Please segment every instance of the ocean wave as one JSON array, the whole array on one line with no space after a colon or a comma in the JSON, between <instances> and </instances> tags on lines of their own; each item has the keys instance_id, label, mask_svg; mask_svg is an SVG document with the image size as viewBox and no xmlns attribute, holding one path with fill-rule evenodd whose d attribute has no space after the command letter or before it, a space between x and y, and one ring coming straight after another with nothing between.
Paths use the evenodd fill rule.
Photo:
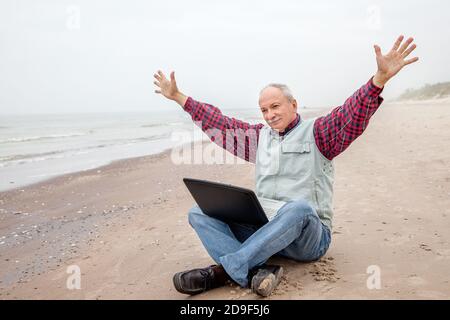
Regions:
<instances>
[{"instance_id":1,"label":"ocean wave","mask_svg":"<svg viewBox=\"0 0 450 320\"><path fill-rule=\"evenodd\" d=\"M41 157L49 156L61 153L62 151L53 151L49 152L40 153L30 154L21 154L6 156L0 157L0 165L1 167L1 163L8 162L23 160L34 158Z\"/></svg>"},{"instance_id":2,"label":"ocean wave","mask_svg":"<svg viewBox=\"0 0 450 320\"><path fill-rule=\"evenodd\" d=\"M146 124L139 126L142 128L149 128L161 126L165 126L162 124Z\"/></svg>"},{"instance_id":3,"label":"ocean wave","mask_svg":"<svg viewBox=\"0 0 450 320\"><path fill-rule=\"evenodd\" d=\"M133 138L118 139L112 140L99 140L102 142L106 143L106 145L111 145L111 144L115 145L126 144L141 142L153 141L156 140L168 138L171 136L171 132L166 132L164 133L156 134L148 136Z\"/></svg>"},{"instance_id":4,"label":"ocean wave","mask_svg":"<svg viewBox=\"0 0 450 320\"><path fill-rule=\"evenodd\" d=\"M174 126L178 126L182 125L189 124L189 122L184 122L180 121L178 122L169 122L165 123L151 124L146 124L139 126L142 128L146 128L161 127Z\"/></svg>"},{"instance_id":5,"label":"ocean wave","mask_svg":"<svg viewBox=\"0 0 450 320\"><path fill-rule=\"evenodd\" d=\"M132 139L128 139L127 142L142 142L151 141L168 138L172 135L171 134L170 132L167 132L165 133L143 137Z\"/></svg>"},{"instance_id":6,"label":"ocean wave","mask_svg":"<svg viewBox=\"0 0 450 320\"><path fill-rule=\"evenodd\" d=\"M12 138L1 140L0 139L0 144L13 143L23 142L38 141L55 139L66 138L82 136L86 135L86 133L71 133L69 134L58 134L42 136L35 136L16 138Z\"/></svg>"},{"instance_id":7,"label":"ocean wave","mask_svg":"<svg viewBox=\"0 0 450 320\"><path fill-rule=\"evenodd\" d=\"M63 158L69 156L79 155L88 153L102 148L146 142L164 139L170 137L170 133L166 133L142 137L129 139L113 140L104 141L100 144L98 144L81 148L77 148L57 150L46 152L41 153L19 154L7 156L0 157L0 167L4 167L23 164L32 162L43 161L52 159Z\"/></svg>"}]
</instances>

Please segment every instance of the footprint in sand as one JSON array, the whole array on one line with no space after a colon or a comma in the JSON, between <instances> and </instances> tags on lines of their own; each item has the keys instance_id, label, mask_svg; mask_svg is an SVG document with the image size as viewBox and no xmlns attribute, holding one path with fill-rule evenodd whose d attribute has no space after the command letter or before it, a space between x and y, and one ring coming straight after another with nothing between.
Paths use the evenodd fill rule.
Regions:
<instances>
[{"instance_id":1,"label":"footprint in sand","mask_svg":"<svg viewBox=\"0 0 450 320\"><path fill-rule=\"evenodd\" d=\"M432 251L431 247L430 249L429 246L426 244L422 243L421 245L420 243L420 248L426 251Z\"/></svg>"},{"instance_id":2,"label":"footprint in sand","mask_svg":"<svg viewBox=\"0 0 450 320\"><path fill-rule=\"evenodd\" d=\"M296 294L301 295L300 293L303 289L303 286L302 286L300 281L296 280L289 280L284 276L283 276L279 284L272 294L274 296L278 296L295 292Z\"/></svg>"},{"instance_id":3,"label":"footprint in sand","mask_svg":"<svg viewBox=\"0 0 450 320\"><path fill-rule=\"evenodd\" d=\"M440 260L443 259L450 259L450 249L440 249L441 250L437 250L436 254L440 257L436 258Z\"/></svg>"},{"instance_id":4,"label":"footprint in sand","mask_svg":"<svg viewBox=\"0 0 450 320\"><path fill-rule=\"evenodd\" d=\"M332 257L325 257L327 258L323 258L316 262L312 264L312 270L310 270L310 275L311 273L315 281L322 281L335 282L341 278L336 275L337 271L337 270L334 263L334 258Z\"/></svg>"},{"instance_id":5,"label":"footprint in sand","mask_svg":"<svg viewBox=\"0 0 450 320\"><path fill-rule=\"evenodd\" d=\"M415 274L412 274L408 276L408 282L413 286L421 286L426 284L427 282L424 278L420 277L419 276Z\"/></svg>"}]
</instances>

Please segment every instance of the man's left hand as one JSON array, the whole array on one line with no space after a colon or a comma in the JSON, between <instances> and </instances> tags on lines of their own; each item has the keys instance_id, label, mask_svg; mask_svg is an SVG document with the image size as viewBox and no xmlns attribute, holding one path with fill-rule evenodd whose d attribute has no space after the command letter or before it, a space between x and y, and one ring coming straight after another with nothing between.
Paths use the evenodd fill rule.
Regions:
<instances>
[{"instance_id":1,"label":"man's left hand","mask_svg":"<svg viewBox=\"0 0 450 320\"><path fill-rule=\"evenodd\" d=\"M385 55L382 54L379 45L374 45L376 56L377 63L378 67L378 71L373 78L373 82L377 87L382 87L405 66L409 64L414 63L420 59L416 57L410 59L406 59L409 55L416 47L416 45L412 43L414 39L409 37L403 44L402 42L404 38L403 36L399 36L399 37L390 51Z\"/></svg>"}]
</instances>

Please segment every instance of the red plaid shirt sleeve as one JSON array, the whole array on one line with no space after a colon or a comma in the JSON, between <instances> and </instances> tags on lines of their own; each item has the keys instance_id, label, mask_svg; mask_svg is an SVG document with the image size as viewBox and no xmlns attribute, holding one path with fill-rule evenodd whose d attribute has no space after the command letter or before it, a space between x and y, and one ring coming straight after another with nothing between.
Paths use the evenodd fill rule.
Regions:
<instances>
[{"instance_id":1,"label":"red plaid shirt sleeve","mask_svg":"<svg viewBox=\"0 0 450 320\"><path fill-rule=\"evenodd\" d=\"M189 96L184 106L184 110L189 113L197 126L201 128L214 143L228 151L234 155L247 161L254 163L256 162L256 153L260 130L265 124L252 124L230 117L223 115L219 109L209 104L196 101Z\"/></svg>"},{"instance_id":2,"label":"red plaid shirt sleeve","mask_svg":"<svg viewBox=\"0 0 450 320\"><path fill-rule=\"evenodd\" d=\"M319 150L327 159L331 160L348 148L350 144L354 141L363 133L367 126L371 117L376 111L383 101L383 99L380 95L383 89L378 87L373 84L372 79L370 80L345 101L343 105L332 110L328 115L317 118L314 124L314 137Z\"/></svg>"}]
</instances>

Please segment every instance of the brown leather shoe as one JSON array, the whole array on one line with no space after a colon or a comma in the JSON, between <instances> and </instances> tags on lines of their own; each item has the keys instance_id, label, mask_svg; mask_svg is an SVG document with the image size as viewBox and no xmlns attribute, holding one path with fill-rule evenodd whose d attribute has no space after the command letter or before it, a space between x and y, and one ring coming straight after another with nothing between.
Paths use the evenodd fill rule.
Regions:
<instances>
[{"instance_id":1,"label":"brown leather shoe","mask_svg":"<svg viewBox=\"0 0 450 320\"><path fill-rule=\"evenodd\" d=\"M211 265L210 267L194 269L176 273L173 278L173 282L175 287L177 291L181 293L193 295L201 293L211 289L219 287L225 285L230 278L226 273L222 266L218 265Z\"/></svg>"},{"instance_id":2,"label":"brown leather shoe","mask_svg":"<svg viewBox=\"0 0 450 320\"><path fill-rule=\"evenodd\" d=\"M281 266L273 265L263 265L252 270L251 277L251 288L253 292L264 297L269 296L273 292L280 282L283 274L283 269Z\"/></svg>"}]
</instances>

